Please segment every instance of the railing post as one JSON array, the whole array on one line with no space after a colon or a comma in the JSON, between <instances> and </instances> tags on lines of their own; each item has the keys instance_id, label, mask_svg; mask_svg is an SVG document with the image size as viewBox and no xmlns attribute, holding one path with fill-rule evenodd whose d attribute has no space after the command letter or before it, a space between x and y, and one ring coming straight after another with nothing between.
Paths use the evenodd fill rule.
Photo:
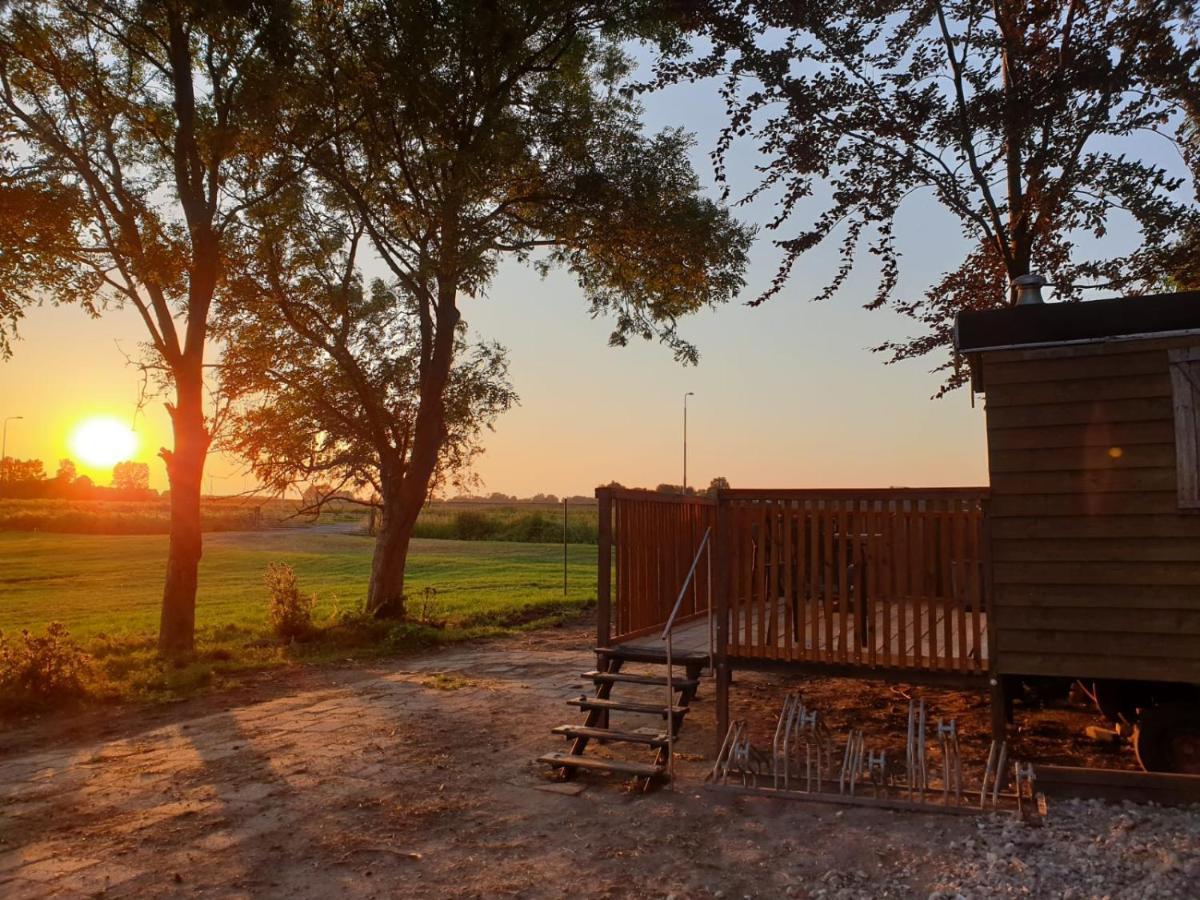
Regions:
<instances>
[{"instance_id":1,"label":"railing post","mask_svg":"<svg viewBox=\"0 0 1200 900\"><path fill-rule=\"evenodd\" d=\"M729 692L731 677L727 656L729 617L728 587L729 583L730 509L729 502L719 489L716 495L716 532L715 536L716 556L716 634L714 668L716 679L716 705L717 725L715 739L718 754L729 729Z\"/></svg>"},{"instance_id":2,"label":"railing post","mask_svg":"<svg viewBox=\"0 0 1200 900\"><path fill-rule=\"evenodd\" d=\"M597 593L597 647L608 647L611 643L612 520L613 494L611 488L596 488L596 495L598 502L598 570Z\"/></svg>"},{"instance_id":3,"label":"railing post","mask_svg":"<svg viewBox=\"0 0 1200 900\"><path fill-rule=\"evenodd\" d=\"M987 647L987 674L989 678L992 740L999 742L1006 741L1011 699L1006 696L1004 683L997 666L995 632L996 626L993 587L990 499L985 498L981 500L980 547L982 582L979 587L977 603L986 616L984 637Z\"/></svg>"}]
</instances>

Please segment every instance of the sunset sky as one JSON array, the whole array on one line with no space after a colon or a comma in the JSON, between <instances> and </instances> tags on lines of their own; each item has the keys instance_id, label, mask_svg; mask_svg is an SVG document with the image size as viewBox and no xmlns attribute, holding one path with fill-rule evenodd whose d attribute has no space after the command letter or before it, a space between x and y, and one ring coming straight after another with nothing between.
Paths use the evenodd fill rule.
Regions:
<instances>
[{"instance_id":1,"label":"sunset sky","mask_svg":"<svg viewBox=\"0 0 1200 900\"><path fill-rule=\"evenodd\" d=\"M613 480L646 487L681 480L682 395L689 391L689 483L700 484L722 474L736 487L877 486L940 486L984 483L986 468L982 409L972 409L965 390L933 402L939 378L928 373L941 357L886 367L870 346L917 332L917 324L887 311L865 311L878 272L869 259L833 301L808 303L837 264L834 244L807 255L782 294L755 310L739 302L684 322L680 331L701 348L699 367L680 367L660 345L638 342L623 350L606 347L611 322L590 319L579 291L566 273L541 280L530 268L508 263L485 299L463 301L464 317L475 334L507 345L521 406L500 419L476 468L486 490L521 495L590 493L595 485ZM12 360L0 364L0 416L23 415L9 426L8 455L43 458L50 473L65 455L72 426L94 415L108 415L133 424L140 440L135 458L151 463L151 486L165 488L167 477L156 450L171 441L167 416L157 401L133 421L140 379L122 353L135 355L144 330L133 311L111 312L94 321L77 308L42 308L28 312ZM897 240L905 258L901 287L915 293L960 259L963 243L955 223L926 196L911 197ZM694 160L706 185L712 181L708 154L724 116L714 88L683 86L647 99L647 119L652 128L681 125L699 135ZM216 493L231 493L254 487L240 460L214 456L206 469ZM771 280L778 256L764 231L754 247L745 302ZM749 144L739 147L730 169L739 187L752 186L754 154ZM770 202L764 201L736 213L745 221L760 223L770 217ZM1169 164L1169 145L1150 136L1144 154ZM80 465L81 472L106 485L111 473ZM1130 237L1117 226L1112 242Z\"/></svg>"}]
</instances>

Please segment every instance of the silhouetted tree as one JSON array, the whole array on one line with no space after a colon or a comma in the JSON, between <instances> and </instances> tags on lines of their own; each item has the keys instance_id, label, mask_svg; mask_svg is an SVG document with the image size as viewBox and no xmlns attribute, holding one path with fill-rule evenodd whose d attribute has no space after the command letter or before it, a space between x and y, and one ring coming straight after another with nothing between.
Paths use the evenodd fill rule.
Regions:
<instances>
[{"instance_id":1,"label":"silhouetted tree","mask_svg":"<svg viewBox=\"0 0 1200 900\"><path fill-rule=\"evenodd\" d=\"M0 8L0 125L4 142L2 198L22 197L23 220L15 226L18 254L0 253L0 295L10 304L32 296L79 303L92 313L127 303L136 310L147 330L154 361L170 382L174 447L162 450L171 487L170 542L159 637L163 651L189 650L193 645L197 569L201 553L200 509L201 479L211 436L204 410L204 366L214 294L224 278L227 252L246 238L240 232L241 215L256 198L236 188L250 171L266 193L274 176L259 169L279 81L263 71L282 50L287 3L258 0L218 3L184 0L148 3L131 0L31 2ZM30 237L28 224L49 209L54 227Z\"/></svg>"},{"instance_id":2,"label":"silhouetted tree","mask_svg":"<svg viewBox=\"0 0 1200 900\"><path fill-rule=\"evenodd\" d=\"M116 464L112 471L112 487L119 492L127 494L146 493L149 489L149 467L147 463L131 461L124 461Z\"/></svg>"},{"instance_id":3,"label":"silhouetted tree","mask_svg":"<svg viewBox=\"0 0 1200 900\"><path fill-rule=\"evenodd\" d=\"M870 308L891 306L923 324L926 334L876 347L897 360L949 349L952 319L959 310L1006 305L1012 280L1036 269L1052 278L1061 297L1076 298L1090 285L1118 292L1162 284L1180 234L1197 226L1197 207L1178 193L1183 181L1155 163L1123 151L1125 139L1152 131L1178 145L1181 111L1200 109L1200 47L1184 38L1194 22L1196 4L1177 0L1117 0L1110 2L998 0L702 0L684 5L691 28L709 43L694 54L667 54L660 65L658 83L719 76L730 117L715 151L717 177L727 185L727 153L738 139L749 135L764 157L761 182L750 194L777 197L773 231L801 219L797 233L775 241L784 254L774 281L754 303L780 292L800 257L828 240L838 241L841 263L817 299L835 294L859 262L876 259L882 272ZM902 260L896 245L897 218L906 198L927 193L958 220L969 244L966 255L918 298L897 295ZM1097 243L1120 218L1137 226L1141 245L1106 258ZM945 392L965 379L948 359Z\"/></svg>"},{"instance_id":4,"label":"silhouetted tree","mask_svg":"<svg viewBox=\"0 0 1200 900\"><path fill-rule=\"evenodd\" d=\"M712 479L706 491L706 495L710 497L716 497L717 493L722 490L727 490L731 487L729 482L724 476L717 476Z\"/></svg>"},{"instance_id":5,"label":"silhouetted tree","mask_svg":"<svg viewBox=\"0 0 1200 900\"><path fill-rule=\"evenodd\" d=\"M68 458L62 458L59 462L54 478L61 486L68 486L76 480L77 476L77 468L74 462Z\"/></svg>"},{"instance_id":6,"label":"silhouetted tree","mask_svg":"<svg viewBox=\"0 0 1200 900\"><path fill-rule=\"evenodd\" d=\"M288 212L266 229L255 253L229 285L240 304L225 316L222 333L229 345L221 368L223 392L234 402L226 447L248 459L259 481L281 491L298 483L310 483L303 496L305 508L316 513L330 499L355 497L369 487L381 512L367 598L372 611L404 589L392 580L402 576L411 532L394 527L404 516L402 482L411 463L421 399L421 321L414 301L377 280L365 286L358 266L364 228L352 216L331 214L316 200L287 204ZM479 452L482 432L515 401L502 349L493 344L466 345L465 325L459 325L454 352L455 361L442 394L444 406L437 462L429 480L429 490L461 477Z\"/></svg>"},{"instance_id":7,"label":"silhouetted tree","mask_svg":"<svg viewBox=\"0 0 1200 900\"><path fill-rule=\"evenodd\" d=\"M44 463L39 459L32 459L22 460L11 457L4 457L0 462L0 481L9 486L25 485L40 482L45 479Z\"/></svg>"},{"instance_id":8,"label":"silhouetted tree","mask_svg":"<svg viewBox=\"0 0 1200 900\"><path fill-rule=\"evenodd\" d=\"M404 616L404 566L413 526L441 464L455 423L476 418L454 410L456 377L481 388L495 381L502 359L497 349L469 349L462 336L462 303L485 292L505 256L532 262L543 271L559 265L575 274L594 315L614 314L613 344L637 335L664 340L682 360L695 359L695 349L677 334L678 317L727 300L740 290L750 236L721 207L700 197L698 181L687 159L690 138L676 130L645 136L638 106L616 90L629 65L620 45L624 39L666 34L660 3L518 0L493 5L457 0L438 4L407 0L366 0L352 5L313 3L303 22L304 43L297 55L305 80L288 94L307 114L287 118L310 125L307 135L288 135L294 155L311 162L332 206L351 209L394 282L383 289L403 316L403 347L413 349L400 388L411 391L411 431L397 441L398 469L385 494L379 541L391 550L376 556L369 610L380 616Z\"/></svg>"}]
</instances>

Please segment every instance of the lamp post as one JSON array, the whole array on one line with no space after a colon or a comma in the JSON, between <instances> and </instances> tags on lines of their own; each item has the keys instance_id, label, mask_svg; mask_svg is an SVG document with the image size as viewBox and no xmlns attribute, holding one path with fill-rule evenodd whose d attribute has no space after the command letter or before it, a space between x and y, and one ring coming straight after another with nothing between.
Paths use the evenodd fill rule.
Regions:
<instances>
[{"instance_id":1,"label":"lamp post","mask_svg":"<svg viewBox=\"0 0 1200 900\"><path fill-rule=\"evenodd\" d=\"M0 467L7 458L7 428L9 421L18 420L22 420L24 416L10 416L3 419L2 437L0 437ZM8 481L8 471L6 467L4 471L4 481Z\"/></svg>"},{"instance_id":2,"label":"lamp post","mask_svg":"<svg viewBox=\"0 0 1200 900\"><path fill-rule=\"evenodd\" d=\"M682 492L685 497L687 493L687 400L689 396L694 396L694 392L689 391L684 394L683 399L683 477Z\"/></svg>"}]
</instances>

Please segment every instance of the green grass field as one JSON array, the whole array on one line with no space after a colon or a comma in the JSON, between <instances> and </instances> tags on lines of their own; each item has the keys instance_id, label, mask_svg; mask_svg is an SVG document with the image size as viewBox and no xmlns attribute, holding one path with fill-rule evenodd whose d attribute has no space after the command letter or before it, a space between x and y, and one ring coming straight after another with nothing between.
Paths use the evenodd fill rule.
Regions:
<instances>
[{"instance_id":1,"label":"green grass field","mask_svg":"<svg viewBox=\"0 0 1200 900\"><path fill-rule=\"evenodd\" d=\"M302 659L339 658L491 634L560 620L593 602L596 590L596 547L585 544L568 547L568 596L562 596L562 545L470 541L414 540L409 561L408 590L413 618L425 612L434 625L376 626L355 615L366 593L373 542L370 538L318 528L206 534L197 607L197 655L185 665L172 668L155 661L153 646L167 546L166 537L19 533L0 533L0 631L41 630L51 621L63 622L100 664L115 696L177 696L214 682L220 675ZM304 646L283 646L265 626L267 596L262 577L270 561L293 565L302 591L316 595L314 620L320 630L317 639ZM430 609L422 610L428 586L437 590Z\"/></svg>"}]
</instances>

